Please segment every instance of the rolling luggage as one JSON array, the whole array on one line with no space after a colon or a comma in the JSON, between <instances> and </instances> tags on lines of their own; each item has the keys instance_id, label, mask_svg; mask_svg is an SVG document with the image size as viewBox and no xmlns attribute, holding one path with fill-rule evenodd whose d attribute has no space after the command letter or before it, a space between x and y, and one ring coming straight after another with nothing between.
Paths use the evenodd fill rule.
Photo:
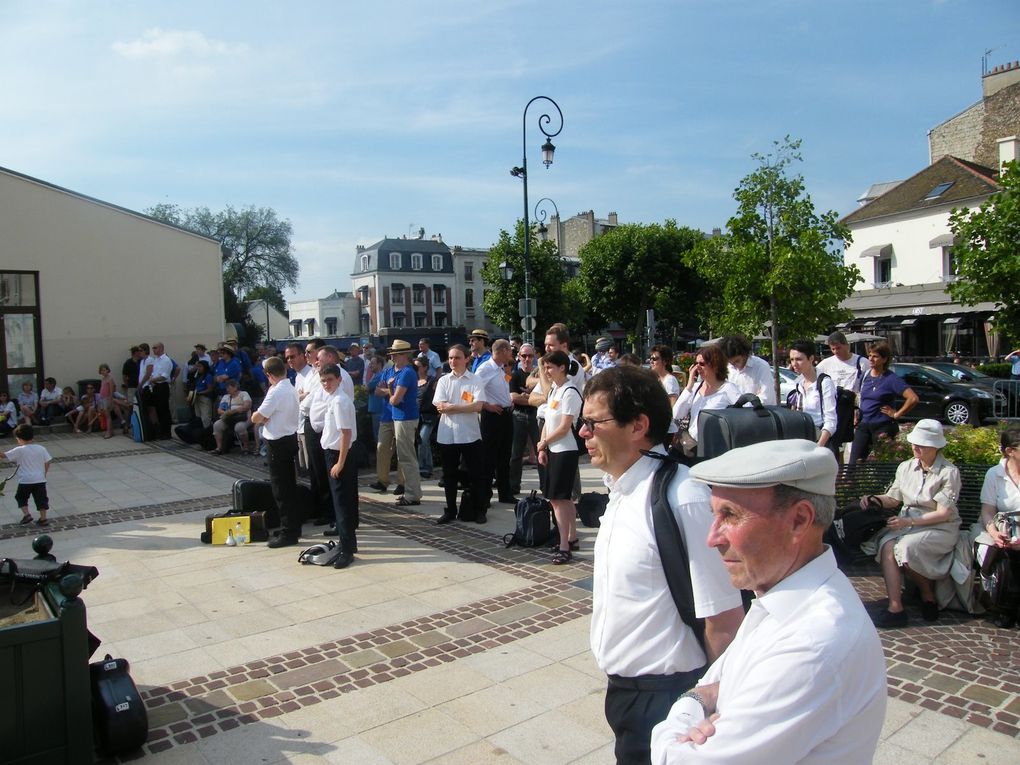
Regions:
<instances>
[{"instance_id":1,"label":"rolling luggage","mask_svg":"<svg viewBox=\"0 0 1020 765\"><path fill-rule=\"evenodd\" d=\"M232 501L233 507L232 514L249 513L260 511L265 513L265 525L269 528L277 528L280 524L278 510L269 481L250 479L240 479L234 482L232 493Z\"/></svg>"},{"instance_id":2,"label":"rolling luggage","mask_svg":"<svg viewBox=\"0 0 1020 765\"><path fill-rule=\"evenodd\" d=\"M134 751L143 745L147 739L148 727L147 712L129 672L129 663L124 659L113 659L108 653L104 660L89 664L92 698L92 715L97 747L104 753L110 755L122 754Z\"/></svg>"},{"instance_id":3,"label":"rolling luggage","mask_svg":"<svg viewBox=\"0 0 1020 765\"><path fill-rule=\"evenodd\" d=\"M133 440L136 442L143 442L153 440L155 436L155 431L154 427L147 417L142 405L135 401L132 409L130 421Z\"/></svg>"},{"instance_id":4,"label":"rolling luggage","mask_svg":"<svg viewBox=\"0 0 1020 765\"><path fill-rule=\"evenodd\" d=\"M776 406L764 406L754 394L744 394L732 405L724 409L701 410L698 421L698 433L697 456L699 460L714 458L733 448L746 446L764 441L788 439L798 439L817 440L816 426L808 414ZM752 407L744 407L744 403L751 403Z\"/></svg>"}]
</instances>

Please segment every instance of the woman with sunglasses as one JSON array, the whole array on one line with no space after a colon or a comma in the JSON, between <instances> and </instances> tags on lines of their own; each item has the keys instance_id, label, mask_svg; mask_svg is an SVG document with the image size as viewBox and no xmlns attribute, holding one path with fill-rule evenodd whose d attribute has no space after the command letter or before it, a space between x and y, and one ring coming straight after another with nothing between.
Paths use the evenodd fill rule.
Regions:
<instances>
[{"instance_id":1,"label":"woman with sunglasses","mask_svg":"<svg viewBox=\"0 0 1020 765\"><path fill-rule=\"evenodd\" d=\"M679 429L686 417L690 419L687 426L679 431L679 438L684 438L683 433L687 433L689 437L683 447L686 455L690 457L698 438L698 417L701 411L707 409L723 409L735 402L740 396L740 392L736 386L727 381L728 369L728 360L718 343L704 345L697 353L694 364L691 368L686 386L673 407L673 420Z\"/></svg>"},{"instance_id":2,"label":"woman with sunglasses","mask_svg":"<svg viewBox=\"0 0 1020 765\"><path fill-rule=\"evenodd\" d=\"M583 403L580 391L568 384L568 371L572 362L565 352L556 350L541 357L542 368L552 385L548 398L544 426L537 446L539 463L546 469L544 493L552 506L559 532L559 544L552 560L553 565L567 564L572 560L571 550L577 548L576 525L576 509L572 499L575 475L578 465L578 446L572 430L574 422L581 414Z\"/></svg>"},{"instance_id":3,"label":"woman with sunglasses","mask_svg":"<svg viewBox=\"0 0 1020 765\"><path fill-rule=\"evenodd\" d=\"M886 341L878 341L868 347L868 360L871 366L869 373L864 375L861 382L860 403L860 420L855 430L848 464L867 459L875 442L883 435L891 439L896 437L899 431L898 421L918 403L918 396L902 379L888 368L892 357L891 349ZM897 408L895 404L901 397L904 403Z\"/></svg>"}]
</instances>

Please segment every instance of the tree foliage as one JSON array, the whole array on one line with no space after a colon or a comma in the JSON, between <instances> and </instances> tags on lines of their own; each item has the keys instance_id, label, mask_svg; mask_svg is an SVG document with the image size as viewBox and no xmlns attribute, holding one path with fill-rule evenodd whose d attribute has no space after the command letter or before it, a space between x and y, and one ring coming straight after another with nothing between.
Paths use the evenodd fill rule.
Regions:
<instances>
[{"instance_id":1,"label":"tree foliage","mask_svg":"<svg viewBox=\"0 0 1020 765\"><path fill-rule=\"evenodd\" d=\"M524 299L524 222L518 219L513 237L505 230L501 230L498 242L493 245L481 270L483 280L487 287L483 302L485 313L493 323L513 334L520 334L521 330L518 300ZM536 333L540 333L551 324L562 320L562 292L565 279L563 265L555 243L549 240L539 241L533 228L529 233L530 297L537 300L537 320ZM504 283L499 267L504 261L513 268L513 277L510 283Z\"/></svg>"},{"instance_id":2,"label":"tree foliage","mask_svg":"<svg viewBox=\"0 0 1020 765\"><path fill-rule=\"evenodd\" d=\"M856 265L844 266L840 246L851 239L849 229L840 223L834 210L818 214L800 175L790 175L790 164L801 160L799 140L775 141L773 153L751 155L759 166L741 180L733 195L739 208L729 221L724 235L703 241L692 259L699 273L719 291L719 299L705 303L704 315L715 334L740 332L752 337L772 326L773 358L778 354L778 344L813 335L849 317L849 313L840 307L861 277Z\"/></svg>"},{"instance_id":3,"label":"tree foliage","mask_svg":"<svg viewBox=\"0 0 1020 765\"><path fill-rule=\"evenodd\" d=\"M243 301L247 303L258 300L265 300L269 305L282 313L286 313L286 301L280 288L275 285L270 286L262 285L249 290L244 296Z\"/></svg>"},{"instance_id":4,"label":"tree foliage","mask_svg":"<svg viewBox=\"0 0 1020 765\"><path fill-rule=\"evenodd\" d=\"M290 221L279 219L273 208L249 206L239 210L229 206L219 212L212 212L206 206L187 210L175 204L161 204L145 211L149 216L217 240L221 243L224 287L239 297L259 287L273 288L280 292L285 288L296 288L299 271L299 265L293 254L291 239L293 231Z\"/></svg>"},{"instance_id":5,"label":"tree foliage","mask_svg":"<svg viewBox=\"0 0 1020 765\"><path fill-rule=\"evenodd\" d=\"M988 301L999 304L995 325L1008 338L1020 338L1020 164L1011 162L1006 164L999 180L1001 190L989 198L976 211L965 208L952 210L950 217L950 226L955 238L953 253L956 261L958 280L948 285L948 291L953 299L967 305Z\"/></svg>"},{"instance_id":6,"label":"tree foliage","mask_svg":"<svg viewBox=\"0 0 1020 765\"><path fill-rule=\"evenodd\" d=\"M580 251L579 298L602 323L618 322L639 338L645 325L647 309L654 309L657 323L680 327L696 327L698 323L698 306L705 294L705 287L687 261L688 255L703 237L701 232L685 227L678 227L675 221L669 219L663 224L630 224L622 225L588 242Z\"/></svg>"}]
</instances>

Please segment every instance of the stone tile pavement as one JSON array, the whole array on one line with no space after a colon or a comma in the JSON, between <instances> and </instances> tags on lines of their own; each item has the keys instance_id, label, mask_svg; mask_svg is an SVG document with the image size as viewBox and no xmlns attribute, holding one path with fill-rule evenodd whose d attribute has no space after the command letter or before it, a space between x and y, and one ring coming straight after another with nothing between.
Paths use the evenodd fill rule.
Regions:
<instances>
[{"instance_id":1,"label":"stone tile pavement","mask_svg":"<svg viewBox=\"0 0 1020 765\"><path fill-rule=\"evenodd\" d=\"M150 738L139 758L161 763L612 763L612 738L601 711L604 680L586 647L590 608L591 546L595 530L581 529L582 552L572 566L552 567L547 552L504 547L498 538L513 528L512 508L494 505L486 525L435 526L443 491L429 480L420 513L392 506L392 498L366 489L375 475L364 474L357 562L346 571L296 565L297 548L207 547L197 541L207 513L228 506L230 486L236 477L263 475L261 459L236 456L213 457L179 444L136 444L122 437L53 435L40 438L56 459L50 471L54 548L59 557L97 566L101 574L84 594L90 627L103 641L101 652L128 658L149 712ZM983 620L950 614L934 627L919 621L883 634L889 669L889 708L876 763L1020 762L1020 657L1015 633L997 630ZM0 555L26 556L36 530L17 526L12 485L0 502ZM878 608L882 582L865 569L853 580L864 601ZM587 489L600 487L597 471L585 466L581 471ZM323 528L305 526L308 545Z\"/></svg>"}]
</instances>

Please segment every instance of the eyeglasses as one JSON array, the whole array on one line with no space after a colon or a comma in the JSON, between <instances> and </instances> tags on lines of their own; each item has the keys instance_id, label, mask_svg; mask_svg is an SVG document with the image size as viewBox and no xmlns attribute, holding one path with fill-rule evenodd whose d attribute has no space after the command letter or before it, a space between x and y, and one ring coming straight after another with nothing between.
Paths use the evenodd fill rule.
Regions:
<instances>
[{"instance_id":1,"label":"eyeglasses","mask_svg":"<svg viewBox=\"0 0 1020 765\"><path fill-rule=\"evenodd\" d=\"M534 358L535 354L524 353L520 353L517 355L521 358Z\"/></svg>"},{"instance_id":2,"label":"eyeglasses","mask_svg":"<svg viewBox=\"0 0 1020 765\"><path fill-rule=\"evenodd\" d=\"M660 361L663 359L659 356L651 356L649 359L650 362L655 362Z\"/></svg>"},{"instance_id":3,"label":"eyeglasses","mask_svg":"<svg viewBox=\"0 0 1020 765\"><path fill-rule=\"evenodd\" d=\"M709 365L706 362L702 361L696 361L693 366L705 366Z\"/></svg>"},{"instance_id":4,"label":"eyeglasses","mask_svg":"<svg viewBox=\"0 0 1020 765\"><path fill-rule=\"evenodd\" d=\"M609 422L615 420L614 416L597 420L585 417L578 418L578 422L581 428L585 428L594 434L596 424L599 424Z\"/></svg>"}]
</instances>

